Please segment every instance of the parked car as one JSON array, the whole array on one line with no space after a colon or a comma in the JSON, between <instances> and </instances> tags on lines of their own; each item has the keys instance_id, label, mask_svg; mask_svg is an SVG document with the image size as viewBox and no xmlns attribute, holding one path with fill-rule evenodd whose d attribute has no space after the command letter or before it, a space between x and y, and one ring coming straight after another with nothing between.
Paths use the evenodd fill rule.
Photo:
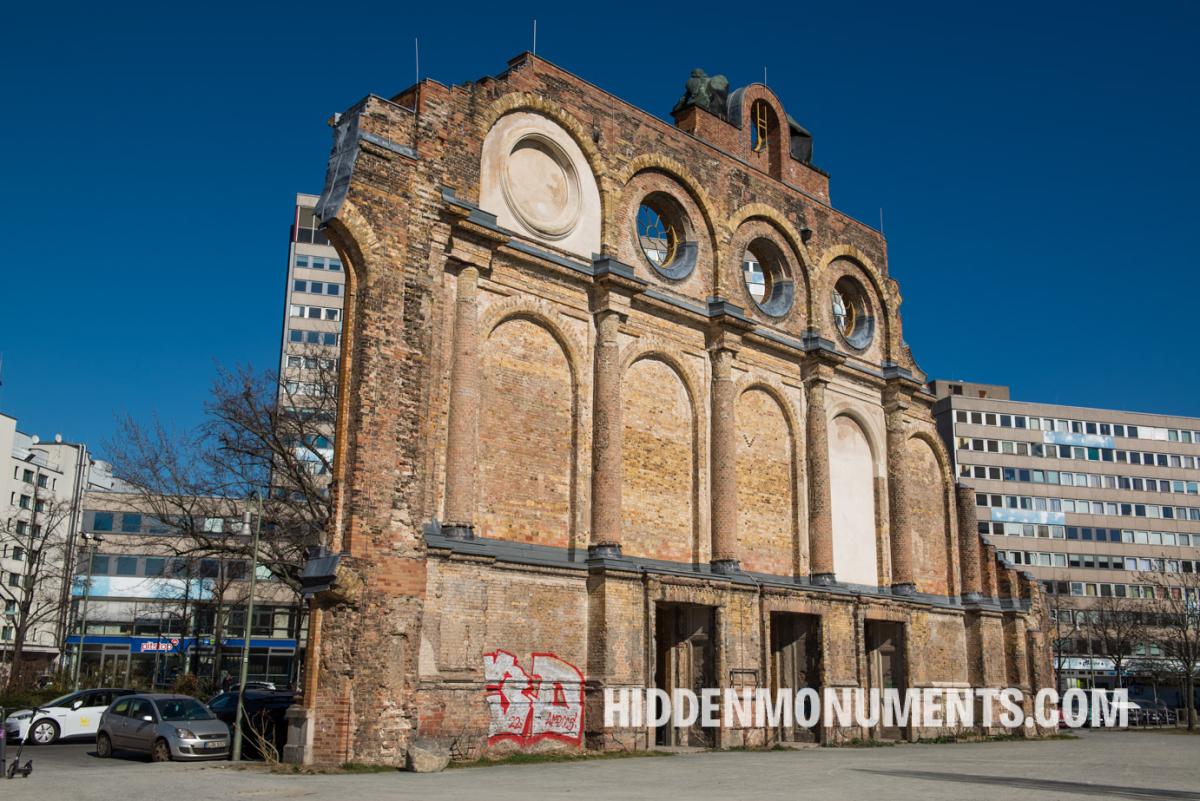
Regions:
<instances>
[{"instance_id":1,"label":"parked car","mask_svg":"<svg viewBox=\"0 0 1200 801\"><path fill-rule=\"evenodd\" d=\"M229 727L215 716L209 708L194 698L183 695L146 693L121 698L106 710L101 718L96 744L97 756L107 757L120 750L148 753L155 762L228 757L230 742Z\"/></svg>"},{"instance_id":2,"label":"parked car","mask_svg":"<svg viewBox=\"0 0 1200 801\"><path fill-rule=\"evenodd\" d=\"M132 694L137 691L127 688L99 688L70 693L52 700L37 708L36 715L33 709L23 709L12 712L4 721L5 733L9 742L19 742L28 738L29 744L48 745L62 738L91 737L96 734L102 714L115 699Z\"/></svg>"},{"instance_id":3,"label":"parked car","mask_svg":"<svg viewBox=\"0 0 1200 801\"><path fill-rule=\"evenodd\" d=\"M263 681L256 681L252 680L246 682L246 690L249 691L255 690L276 691L279 689L273 682ZM229 691L237 693L240 685L234 684Z\"/></svg>"},{"instance_id":4,"label":"parked car","mask_svg":"<svg viewBox=\"0 0 1200 801\"><path fill-rule=\"evenodd\" d=\"M242 727L243 739L243 754L251 756L262 756L258 747L259 737L266 738L274 747L278 755L286 743L287 732L286 709L295 703L296 693L291 691L271 691L247 689L244 695L244 707ZM236 719L238 692L232 691L218 694L210 700L208 706L218 718L228 724L232 732Z\"/></svg>"},{"instance_id":5,"label":"parked car","mask_svg":"<svg viewBox=\"0 0 1200 801\"><path fill-rule=\"evenodd\" d=\"M1156 701L1152 699L1136 699L1142 708L1138 725L1151 725L1156 726L1175 725L1177 716L1175 710L1169 708L1165 702L1161 700Z\"/></svg>"}]
</instances>

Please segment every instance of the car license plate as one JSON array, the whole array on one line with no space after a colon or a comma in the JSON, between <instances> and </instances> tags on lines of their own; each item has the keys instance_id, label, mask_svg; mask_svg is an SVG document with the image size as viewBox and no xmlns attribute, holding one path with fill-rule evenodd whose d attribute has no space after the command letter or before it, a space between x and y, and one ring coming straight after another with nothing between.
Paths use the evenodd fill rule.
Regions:
<instances>
[{"instance_id":1,"label":"car license plate","mask_svg":"<svg viewBox=\"0 0 1200 801\"><path fill-rule=\"evenodd\" d=\"M206 744L206 748L211 749L226 748L226 741L221 740L219 741L210 741Z\"/></svg>"}]
</instances>

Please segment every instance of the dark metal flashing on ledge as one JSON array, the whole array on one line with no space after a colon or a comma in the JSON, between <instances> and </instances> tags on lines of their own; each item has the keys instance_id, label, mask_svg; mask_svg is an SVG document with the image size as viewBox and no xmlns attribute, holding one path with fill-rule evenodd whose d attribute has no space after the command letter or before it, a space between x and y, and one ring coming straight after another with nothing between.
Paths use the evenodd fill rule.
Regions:
<instances>
[{"instance_id":1,"label":"dark metal flashing on ledge","mask_svg":"<svg viewBox=\"0 0 1200 801\"><path fill-rule=\"evenodd\" d=\"M598 254L593 254L592 261L592 273L594 278L599 279L611 276L623 279L643 287L648 285L647 281L636 276L634 268L610 256Z\"/></svg>"},{"instance_id":2,"label":"dark metal flashing on ledge","mask_svg":"<svg viewBox=\"0 0 1200 801\"><path fill-rule=\"evenodd\" d=\"M740 565L737 559L720 559L711 561L711 569L714 574L725 575L733 575L741 572Z\"/></svg>"},{"instance_id":3,"label":"dark metal flashing on ledge","mask_svg":"<svg viewBox=\"0 0 1200 801\"><path fill-rule=\"evenodd\" d=\"M919 592L896 592L895 588L870 586L836 581L833 576L781 576L740 570L736 560L720 560L711 564L693 564L626 556L615 545L572 549L475 537L469 540L456 539L445 535L438 527L425 525L425 541L430 549L506 563L589 572L607 572L700 578L748 587L787 589L803 588L841 596L885 600L901 600L909 604L945 609L964 609L964 601L958 598ZM969 607L1002 611L1024 611L1030 604L1023 600L982 598Z\"/></svg>"},{"instance_id":4,"label":"dark metal flashing on ledge","mask_svg":"<svg viewBox=\"0 0 1200 801\"><path fill-rule=\"evenodd\" d=\"M411 147L397 143L384 137L360 130L359 135L360 139L380 147L391 152L413 159L417 158L416 151Z\"/></svg>"},{"instance_id":5,"label":"dark metal flashing on ledge","mask_svg":"<svg viewBox=\"0 0 1200 801\"><path fill-rule=\"evenodd\" d=\"M839 351L834 342L821 336L816 330L810 328L803 333L801 337L801 349L806 352L819 351L825 351L835 355L842 356L846 355Z\"/></svg>"},{"instance_id":6,"label":"dark metal flashing on ledge","mask_svg":"<svg viewBox=\"0 0 1200 801\"><path fill-rule=\"evenodd\" d=\"M521 253L545 260L579 273L590 277L594 275L594 271L592 265L571 260L559 255L533 247L514 238L507 241L506 246Z\"/></svg>"},{"instance_id":7,"label":"dark metal flashing on ledge","mask_svg":"<svg viewBox=\"0 0 1200 801\"><path fill-rule=\"evenodd\" d=\"M506 234L510 233L499 226L495 215L485 211L474 205L457 197L455 190L449 187L441 186L441 192L442 200L449 205L466 210L468 214L467 219L471 222L494 231Z\"/></svg>"},{"instance_id":8,"label":"dark metal flashing on ledge","mask_svg":"<svg viewBox=\"0 0 1200 801\"><path fill-rule=\"evenodd\" d=\"M305 598L309 598L319 593L328 591L333 585L337 579L337 571L342 555L333 553L327 549L322 547L310 556L304 564L300 575L301 593Z\"/></svg>"},{"instance_id":9,"label":"dark metal flashing on ledge","mask_svg":"<svg viewBox=\"0 0 1200 801\"><path fill-rule=\"evenodd\" d=\"M619 544L602 544L588 547L588 560L589 564L596 562L605 562L615 560L620 560L622 557L621 549Z\"/></svg>"},{"instance_id":10,"label":"dark metal flashing on ledge","mask_svg":"<svg viewBox=\"0 0 1200 801\"><path fill-rule=\"evenodd\" d=\"M680 309L699 316L708 317L708 309L704 306L681 299L653 288L648 288L642 294L643 296Z\"/></svg>"},{"instance_id":11,"label":"dark metal flashing on ledge","mask_svg":"<svg viewBox=\"0 0 1200 801\"><path fill-rule=\"evenodd\" d=\"M711 318L717 318L726 316L746 325L752 325L753 323L745 314L742 308L722 297L709 297L707 300L707 315Z\"/></svg>"},{"instance_id":12,"label":"dark metal flashing on ledge","mask_svg":"<svg viewBox=\"0 0 1200 801\"><path fill-rule=\"evenodd\" d=\"M886 361L881 364L883 377L887 379L900 378L920 385L920 383L911 371L902 366L890 361Z\"/></svg>"}]
</instances>

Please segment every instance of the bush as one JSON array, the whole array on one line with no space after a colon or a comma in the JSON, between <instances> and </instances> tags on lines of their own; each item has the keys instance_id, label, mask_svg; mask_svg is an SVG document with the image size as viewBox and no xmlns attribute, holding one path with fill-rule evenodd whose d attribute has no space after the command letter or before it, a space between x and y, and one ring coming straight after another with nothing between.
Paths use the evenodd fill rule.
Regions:
<instances>
[{"instance_id":1,"label":"bush","mask_svg":"<svg viewBox=\"0 0 1200 801\"><path fill-rule=\"evenodd\" d=\"M173 692L194 697L199 697L201 690L201 683L198 677L192 673L180 674L175 680L172 689Z\"/></svg>"},{"instance_id":2,"label":"bush","mask_svg":"<svg viewBox=\"0 0 1200 801\"><path fill-rule=\"evenodd\" d=\"M64 689L53 687L48 687L43 689L23 689L10 692L0 692L0 707L7 712L12 710L31 707L37 704L39 705L65 694Z\"/></svg>"}]
</instances>

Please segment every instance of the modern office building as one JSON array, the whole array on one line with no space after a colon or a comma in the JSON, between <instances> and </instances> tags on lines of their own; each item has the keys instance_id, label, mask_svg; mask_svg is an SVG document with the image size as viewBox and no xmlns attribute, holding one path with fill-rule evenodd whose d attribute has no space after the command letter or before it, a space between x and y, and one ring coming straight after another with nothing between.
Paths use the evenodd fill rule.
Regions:
<instances>
[{"instance_id":1,"label":"modern office building","mask_svg":"<svg viewBox=\"0 0 1200 801\"><path fill-rule=\"evenodd\" d=\"M145 687L168 686L181 670L217 681L225 671L235 677L239 668L249 593L249 560L216 552L194 552L192 542L182 539L176 526L152 513L139 495L115 479L88 490L83 499L82 528L90 540L86 555L80 557L73 587L73 625L64 645L69 655L82 654L80 669L85 684ZM259 567L252 622L249 678L289 685L295 680L303 625L297 595ZM204 519L203 528L215 535L240 531L243 522L232 502L228 515ZM109 466L99 461L94 472L105 474Z\"/></svg>"},{"instance_id":2,"label":"modern office building","mask_svg":"<svg viewBox=\"0 0 1200 801\"><path fill-rule=\"evenodd\" d=\"M0 515L0 674L11 670L20 630L23 624L27 630L21 650L22 670L35 674L46 672L57 657L66 625L69 587L64 578L70 575L74 561L74 542L80 519L80 499L87 482L91 459L85 445L65 442L58 435L49 443L19 430L15 417L0 415Z\"/></svg>"},{"instance_id":3,"label":"modern office building","mask_svg":"<svg viewBox=\"0 0 1200 801\"><path fill-rule=\"evenodd\" d=\"M279 369L281 403L304 411L329 416L328 425L322 425L323 439L309 444L310 448L323 450L327 463L332 461L332 451L334 394L341 334L345 288L345 275L338 254L319 229L314 210L318 196L297 193L289 239L288 263Z\"/></svg>"},{"instance_id":4,"label":"modern office building","mask_svg":"<svg viewBox=\"0 0 1200 801\"><path fill-rule=\"evenodd\" d=\"M1144 583L1147 572L1200 573L1200 419L1012 400L1007 387L936 379L929 387L938 398L934 408L938 429L953 459L955 475L975 488L978 528L1010 563L1037 576L1063 617L1058 626L1067 630L1059 667L1066 682L1112 686L1117 680L1110 660L1096 658L1089 638L1078 634L1073 610L1094 605L1096 598L1144 598L1153 590ZM1133 656L1155 656L1156 646L1149 642L1138 645Z\"/></svg>"}]
</instances>

